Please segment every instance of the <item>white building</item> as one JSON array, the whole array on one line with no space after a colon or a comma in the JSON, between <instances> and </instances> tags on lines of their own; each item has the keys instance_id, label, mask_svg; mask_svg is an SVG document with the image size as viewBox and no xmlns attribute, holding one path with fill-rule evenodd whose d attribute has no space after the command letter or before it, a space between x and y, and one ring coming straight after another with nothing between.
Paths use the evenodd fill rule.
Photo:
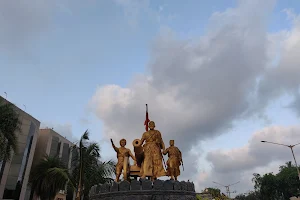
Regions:
<instances>
[{"instance_id":1,"label":"white building","mask_svg":"<svg viewBox=\"0 0 300 200\"><path fill-rule=\"evenodd\" d=\"M21 131L16 133L18 140L18 151L14 153L9 161L3 162L0 163L0 199L15 199L24 200L26 196L30 193L30 189L28 189L28 182L30 171L32 165L34 153L37 141L39 131L40 123L39 121L30 115L19 108L15 106L14 108L19 115L19 118L21 122ZM11 103L9 102L0 96L1 100L4 100L5 103Z\"/></svg>"}]
</instances>

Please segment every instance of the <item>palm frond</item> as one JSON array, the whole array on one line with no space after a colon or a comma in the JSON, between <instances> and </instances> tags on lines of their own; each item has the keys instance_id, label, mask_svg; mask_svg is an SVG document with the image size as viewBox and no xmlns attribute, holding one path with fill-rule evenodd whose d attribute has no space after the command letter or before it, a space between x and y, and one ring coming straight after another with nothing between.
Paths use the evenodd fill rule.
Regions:
<instances>
[{"instance_id":1,"label":"palm frond","mask_svg":"<svg viewBox=\"0 0 300 200\"><path fill-rule=\"evenodd\" d=\"M85 140L89 140L89 132L87 129L81 137L81 141Z\"/></svg>"},{"instance_id":2,"label":"palm frond","mask_svg":"<svg viewBox=\"0 0 300 200\"><path fill-rule=\"evenodd\" d=\"M99 166L99 168L104 175L106 177L110 177L114 174L115 174L116 169L115 165L116 167L116 163L112 160L108 160L110 161L102 162Z\"/></svg>"},{"instance_id":3,"label":"palm frond","mask_svg":"<svg viewBox=\"0 0 300 200\"><path fill-rule=\"evenodd\" d=\"M64 164L59 158L55 157L53 157L45 156L31 171L29 182L30 183L32 188L35 192L37 196L38 196L42 199L53 199L59 190L64 189L64 188L68 182L73 186L73 183L71 179L67 169Z\"/></svg>"},{"instance_id":4,"label":"palm frond","mask_svg":"<svg viewBox=\"0 0 300 200\"><path fill-rule=\"evenodd\" d=\"M100 155L100 148L98 144L96 143L90 143L92 144L88 144L90 145L86 147L86 153L90 155L99 157Z\"/></svg>"},{"instance_id":5,"label":"palm frond","mask_svg":"<svg viewBox=\"0 0 300 200\"><path fill-rule=\"evenodd\" d=\"M81 183L84 188L83 191L84 195L84 199L88 199L88 192L92 186L101 183L108 183L113 181L112 176L115 172L115 162L110 160L105 162L100 161L101 156L100 153L100 148L98 144L93 142L88 142L89 138L89 134L87 130L81 137L79 147L73 148L72 151L74 152L72 160L72 166L74 166L72 173L72 180L74 183L74 187L78 187L79 183L80 171L80 166L82 166L82 181Z\"/></svg>"}]
</instances>

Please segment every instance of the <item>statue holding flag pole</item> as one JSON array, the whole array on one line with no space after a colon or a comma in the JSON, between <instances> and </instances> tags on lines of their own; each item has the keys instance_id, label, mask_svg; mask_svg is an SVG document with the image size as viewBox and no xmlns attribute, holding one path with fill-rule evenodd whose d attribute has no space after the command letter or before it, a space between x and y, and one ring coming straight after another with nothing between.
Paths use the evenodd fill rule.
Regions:
<instances>
[{"instance_id":1,"label":"statue holding flag pole","mask_svg":"<svg viewBox=\"0 0 300 200\"><path fill-rule=\"evenodd\" d=\"M144 132L140 140L136 139L133 143L138 165L141 167L140 172L140 177L142 178L151 177L151 180L154 180L162 176L166 176L166 172L164 168L162 150L165 151L165 145L162 138L160 131L154 129L155 127L155 122L149 120L148 109L147 103L146 106L146 118L144 123L146 132Z\"/></svg>"}]
</instances>

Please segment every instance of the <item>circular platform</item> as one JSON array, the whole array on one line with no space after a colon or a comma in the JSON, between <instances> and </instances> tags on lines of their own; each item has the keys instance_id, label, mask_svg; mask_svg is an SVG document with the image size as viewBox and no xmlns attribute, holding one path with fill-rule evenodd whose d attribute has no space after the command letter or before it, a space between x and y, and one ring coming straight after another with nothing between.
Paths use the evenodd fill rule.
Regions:
<instances>
[{"instance_id":1,"label":"circular platform","mask_svg":"<svg viewBox=\"0 0 300 200\"><path fill-rule=\"evenodd\" d=\"M144 179L146 180L133 180L130 182L127 181L115 182L112 184L103 184L97 185L92 187L89 194L91 200L147 200L156 199L163 200L167 199L182 200L196 200L196 195L194 185L192 182L166 180L166 181L159 180L155 180L154 182Z\"/></svg>"}]
</instances>

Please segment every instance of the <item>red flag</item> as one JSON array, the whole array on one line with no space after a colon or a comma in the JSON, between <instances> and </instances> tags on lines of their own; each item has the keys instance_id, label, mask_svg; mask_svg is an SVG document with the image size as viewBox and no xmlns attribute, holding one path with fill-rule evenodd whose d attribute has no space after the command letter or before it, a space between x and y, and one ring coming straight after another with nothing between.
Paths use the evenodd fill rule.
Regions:
<instances>
[{"instance_id":1,"label":"red flag","mask_svg":"<svg viewBox=\"0 0 300 200\"><path fill-rule=\"evenodd\" d=\"M148 107L146 103L146 118L144 124L146 132L147 130L148 132L148 123L150 122L148 114Z\"/></svg>"}]
</instances>

